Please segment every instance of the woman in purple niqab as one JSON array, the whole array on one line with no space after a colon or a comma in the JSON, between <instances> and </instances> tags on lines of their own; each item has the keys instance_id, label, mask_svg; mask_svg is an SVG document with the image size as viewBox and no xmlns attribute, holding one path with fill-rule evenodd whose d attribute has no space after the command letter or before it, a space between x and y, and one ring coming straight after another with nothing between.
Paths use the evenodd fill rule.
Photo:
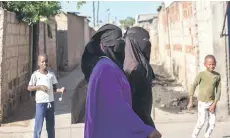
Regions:
<instances>
[{"instance_id":1,"label":"woman in purple niqab","mask_svg":"<svg viewBox=\"0 0 230 138\"><path fill-rule=\"evenodd\" d=\"M123 71L124 51L125 42L121 39L122 35L121 29L114 25L108 24L101 27L92 38L85 48L82 58L82 70L88 83L88 86L86 102L85 128L84 137L87 138L154 138L160 138L160 136L154 128L150 126L144 124L142 120L138 117L132 109L131 93L130 86Z\"/></svg>"}]
</instances>

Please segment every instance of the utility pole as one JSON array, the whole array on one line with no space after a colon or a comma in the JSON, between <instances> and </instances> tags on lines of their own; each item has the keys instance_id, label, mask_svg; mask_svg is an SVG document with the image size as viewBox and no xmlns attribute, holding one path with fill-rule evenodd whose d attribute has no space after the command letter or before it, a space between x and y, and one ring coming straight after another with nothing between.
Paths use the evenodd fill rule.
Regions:
<instances>
[{"instance_id":1,"label":"utility pole","mask_svg":"<svg viewBox=\"0 0 230 138\"><path fill-rule=\"evenodd\" d=\"M115 21L115 25L117 25L117 16L115 16L114 23Z\"/></svg>"},{"instance_id":2,"label":"utility pole","mask_svg":"<svg viewBox=\"0 0 230 138\"><path fill-rule=\"evenodd\" d=\"M108 24L110 21L110 11L108 14Z\"/></svg>"},{"instance_id":3,"label":"utility pole","mask_svg":"<svg viewBox=\"0 0 230 138\"><path fill-rule=\"evenodd\" d=\"M93 1L93 25L95 28L95 1Z\"/></svg>"},{"instance_id":4,"label":"utility pole","mask_svg":"<svg viewBox=\"0 0 230 138\"><path fill-rule=\"evenodd\" d=\"M107 9L106 11L108 15L107 17L108 19L107 23L108 22L109 24L110 14L110 9Z\"/></svg>"},{"instance_id":5,"label":"utility pole","mask_svg":"<svg viewBox=\"0 0 230 138\"><path fill-rule=\"evenodd\" d=\"M99 26L99 9L100 1L98 1L97 4L97 26Z\"/></svg>"}]
</instances>

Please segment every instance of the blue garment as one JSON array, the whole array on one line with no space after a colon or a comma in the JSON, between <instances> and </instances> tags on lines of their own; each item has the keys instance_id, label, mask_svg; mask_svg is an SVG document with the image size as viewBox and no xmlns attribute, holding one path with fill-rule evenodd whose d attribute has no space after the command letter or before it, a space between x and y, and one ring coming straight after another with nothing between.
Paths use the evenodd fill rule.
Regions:
<instances>
[{"instance_id":1,"label":"blue garment","mask_svg":"<svg viewBox=\"0 0 230 138\"><path fill-rule=\"evenodd\" d=\"M54 102L49 102L51 103L36 103L36 108L35 121L34 134L34 138L40 138L43 125L44 119L45 117L46 121L46 127L48 135L48 138L55 138L55 127L54 129L55 124L54 107Z\"/></svg>"}]
</instances>

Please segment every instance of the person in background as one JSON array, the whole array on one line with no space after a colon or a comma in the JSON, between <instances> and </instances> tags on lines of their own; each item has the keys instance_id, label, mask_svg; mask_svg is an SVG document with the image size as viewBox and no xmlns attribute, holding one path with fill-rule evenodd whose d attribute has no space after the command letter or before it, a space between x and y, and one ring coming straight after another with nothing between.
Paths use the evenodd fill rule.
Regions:
<instances>
[{"instance_id":1,"label":"person in background","mask_svg":"<svg viewBox=\"0 0 230 138\"><path fill-rule=\"evenodd\" d=\"M142 119L144 123L150 126L155 127L154 123L151 117L152 103L152 81L155 77L153 70L149 63L150 60L151 44L149 40L150 37L148 31L140 27L133 27L128 30L125 40L126 42L125 51L124 70L131 86L132 96L132 107L138 116Z\"/></svg>"},{"instance_id":2,"label":"person in background","mask_svg":"<svg viewBox=\"0 0 230 138\"><path fill-rule=\"evenodd\" d=\"M161 134L153 127L144 124L142 120L138 117L132 109L132 103L130 86L123 71L124 51L125 42L122 39L122 32L120 28L114 25L106 24L100 28L92 38L85 48L82 58L82 70L88 83L88 86L86 102L85 128L84 135L85 138L151 138L160 138Z\"/></svg>"},{"instance_id":3,"label":"person in background","mask_svg":"<svg viewBox=\"0 0 230 138\"><path fill-rule=\"evenodd\" d=\"M39 69L33 73L29 82L28 88L27 88L29 92L36 91L36 95L35 93L36 99L36 106L35 121L34 134L34 138L40 138L41 133L43 124L44 118L46 119L46 127L48 135L48 138L55 138L55 129L54 125L55 125L54 104L54 96L53 92L63 93L65 90L64 86L60 89L58 89L56 85L58 82L54 73L48 70L48 56L44 54L38 56L38 65Z\"/></svg>"},{"instance_id":4,"label":"person in background","mask_svg":"<svg viewBox=\"0 0 230 138\"><path fill-rule=\"evenodd\" d=\"M206 118L208 118L208 124L204 137L206 138L210 138L211 135L215 126L216 116L216 107L217 103L220 99L221 91L221 77L219 73L214 71L214 70L216 66L216 60L214 56L212 55L207 55L205 58L204 64L206 68L206 70L199 73L195 79L195 80L192 86L189 94L190 100L188 106L188 110L190 111L193 106L193 96L196 88L199 84L198 101L198 119L192 135L192 138L197 138L199 134L199 133L203 126L205 122Z\"/></svg>"}]
</instances>

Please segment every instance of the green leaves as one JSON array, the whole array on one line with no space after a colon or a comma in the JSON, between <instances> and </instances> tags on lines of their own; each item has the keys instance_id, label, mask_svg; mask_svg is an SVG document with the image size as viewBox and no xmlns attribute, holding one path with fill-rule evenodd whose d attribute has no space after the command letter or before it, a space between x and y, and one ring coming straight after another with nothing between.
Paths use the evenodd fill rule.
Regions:
<instances>
[{"instance_id":1,"label":"green leaves","mask_svg":"<svg viewBox=\"0 0 230 138\"><path fill-rule=\"evenodd\" d=\"M53 16L59 13L61 8L60 2L56 1L4 1L3 3L2 1L3 7L3 8L9 11L17 13L16 14L16 18L17 16L18 20L29 24L29 25L36 24L40 19L42 17L45 22L44 18L45 19L48 18L51 16Z\"/></svg>"},{"instance_id":2,"label":"green leaves","mask_svg":"<svg viewBox=\"0 0 230 138\"><path fill-rule=\"evenodd\" d=\"M87 2L85 1L78 1L77 4L77 9L79 10L81 6L85 4Z\"/></svg>"},{"instance_id":3,"label":"green leaves","mask_svg":"<svg viewBox=\"0 0 230 138\"><path fill-rule=\"evenodd\" d=\"M122 20L120 20L120 22L121 26L125 27L129 27L133 25L135 23L135 19L132 17L127 17L126 19Z\"/></svg>"}]
</instances>

